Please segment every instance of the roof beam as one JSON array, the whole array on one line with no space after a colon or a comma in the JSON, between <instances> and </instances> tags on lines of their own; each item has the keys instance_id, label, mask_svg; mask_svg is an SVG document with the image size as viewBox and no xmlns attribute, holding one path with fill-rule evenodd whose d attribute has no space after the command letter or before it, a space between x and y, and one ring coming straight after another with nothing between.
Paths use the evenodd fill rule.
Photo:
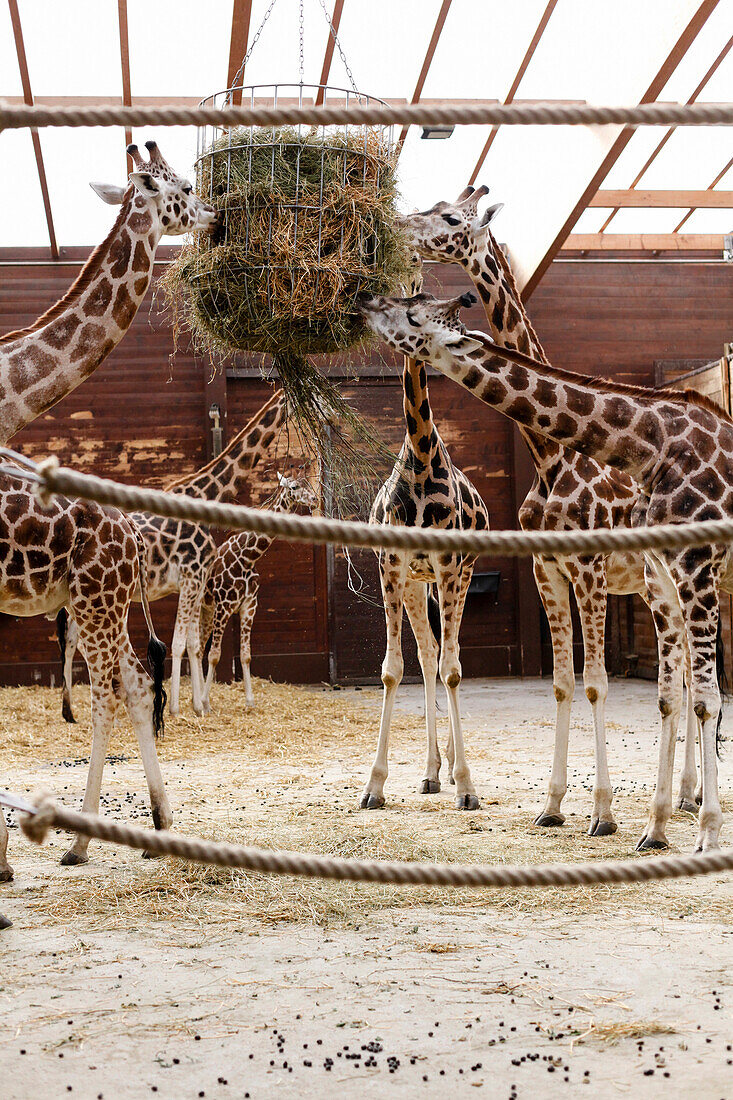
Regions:
<instances>
[{"instance_id":1,"label":"roof beam","mask_svg":"<svg viewBox=\"0 0 733 1100\"><path fill-rule=\"evenodd\" d=\"M717 184L727 173L733 165L733 158L731 158L722 170L717 174L715 178L709 186L706 193L710 193ZM674 232L678 232L693 213L696 207L694 203L675 228ZM706 205L703 203L698 203L697 206L701 206Z\"/></svg>"},{"instance_id":2,"label":"roof beam","mask_svg":"<svg viewBox=\"0 0 733 1100\"><path fill-rule=\"evenodd\" d=\"M509 104L514 101L516 93L542 37L553 11L557 4L557 0L549 0L544 11L533 37L518 69L504 103ZM499 126L492 126L486 142L480 154L469 180L469 184L474 184L497 134Z\"/></svg>"},{"instance_id":3,"label":"roof beam","mask_svg":"<svg viewBox=\"0 0 733 1100\"><path fill-rule=\"evenodd\" d=\"M731 36L700 81L686 102L688 104L694 103L711 79L733 46L733 36ZM631 188L635 188L651 165L665 146L677 128L673 126L668 129L634 179L631 184ZM604 232L618 211L613 209L599 231Z\"/></svg>"},{"instance_id":4,"label":"roof beam","mask_svg":"<svg viewBox=\"0 0 733 1100\"><path fill-rule=\"evenodd\" d=\"M549 226L559 217L563 219L549 242L544 232L534 234L534 238L525 237L525 254L520 253L516 256L518 281L525 298L530 296L590 201L632 137L634 130L628 127L606 127L598 135L598 141L575 166L577 188L580 183L580 192L574 200L570 192L546 199L549 205L546 221ZM687 17L680 33L676 33L681 16L665 21L656 39L650 43L649 58L656 57L656 70L640 96L633 95L638 103L655 102L717 5L718 0L701 0ZM625 78L625 83L619 91L624 98L632 95L636 73L628 73ZM533 212L532 227L542 224L543 213L541 209ZM583 185L581 173L588 173L587 180ZM690 11L693 5L687 5L685 10ZM674 36L670 45L670 33Z\"/></svg>"},{"instance_id":5,"label":"roof beam","mask_svg":"<svg viewBox=\"0 0 733 1100\"><path fill-rule=\"evenodd\" d=\"M563 243L562 250L614 252L631 250L651 252L662 251L714 251L723 253L723 234L680 234L676 233L656 234L618 234L596 233L594 234L570 234Z\"/></svg>"},{"instance_id":6,"label":"roof beam","mask_svg":"<svg viewBox=\"0 0 733 1100\"><path fill-rule=\"evenodd\" d=\"M338 33L345 0L335 0L333 13L331 20L332 34L330 27L328 31L323 64L319 82L320 86L316 95L315 106L321 106L324 101L324 87L328 81L332 62L335 43L334 38Z\"/></svg>"},{"instance_id":7,"label":"roof beam","mask_svg":"<svg viewBox=\"0 0 733 1100\"><path fill-rule=\"evenodd\" d=\"M48 231L51 256L53 260L58 260L59 254L52 214L46 175L39 134L36 130L31 130L31 135ZM33 105L34 101L30 81L21 23L17 0L8 0L9 7L23 92L23 99L26 104Z\"/></svg>"},{"instance_id":8,"label":"roof beam","mask_svg":"<svg viewBox=\"0 0 733 1100\"><path fill-rule=\"evenodd\" d=\"M419 102L446 19L451 6L452 0L442 0L441 5L429 43L413 96L410 102L414 104ZM405 142L409 127L405 126L402 130L397 145L397 155L399 155Z\"/></svg>"},{"instance_id":9,"label":"roof beam","mask_svg":"<svg viewBox=\"0 0 733 1100\"><path fill-rule=\"evenodd\" d=\"M237 73L247 53L252 7L252 0L234 0L233 6L232 23L227 81L227 88L231 88ZM234 92L232 96L232 105L241 105L241 90Z\"/></svg>"},{"instance_id":10,"label":"roof beam","mask_svg":"<svg viewBox=\"0 0 733 1100\"><path fill-rule=\"evenodd\" d=\"M122 86L122 104L128 106L132 105L130 74L129 47L128 18L127 0L118 0L118 13ZM128 126L125 130L125 149L132 143L132 131ZM126 153L126 174L134 170L134 162L130 156Z\"/></svg>"},{"instance_id":11,"label":"roof beam","mask_svg":"<svg viewBox=\"0 0 733 1100\"><path fill-rule=\"evenodd\" d=\"M590 199L589 207L640 208L733 208L733 191L697 190L605 190L601 189Z\"/></svg>"}]
</instances>

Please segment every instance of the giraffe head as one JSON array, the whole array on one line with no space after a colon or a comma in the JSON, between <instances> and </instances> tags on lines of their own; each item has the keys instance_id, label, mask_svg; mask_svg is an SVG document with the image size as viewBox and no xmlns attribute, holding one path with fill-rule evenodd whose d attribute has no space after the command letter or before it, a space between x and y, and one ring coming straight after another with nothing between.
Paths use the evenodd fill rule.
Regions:
<instances>
[{"instance_id":1,"label":"giraffe head","mask_svg":"<svg viewBox=\"0 0 733 1100\"><path fill-rule=\"evenodd\" d=\"M307 481L287 476L277 473L279 487L278 500L281 508L291 511L300 506L306 507L311 513L317 508L318 502L317 498Z\"/></svg>"},{"instance_id":2,"label":"giraffe head","mask_svg":"<svg viewBox=\"0 0 733 1100\"><path fill-rule=\"evenodd\" d=\"M135 145L130 145L127 150L135 164L136 170L129 175L128 189L92 182L92 189L106 202L112 205L122 205L124 198L131 198L134 207L140 211L147 210L159 227L160 235L179 235L193 231L212 231L218 222L219 214L212 206L205 202L194 192L192 184L186 179L177 175L164 159L155 141L147 141L146 146L150 159L145 160Z\"/></svg>"},{"instance_id":3,"label":"giraffe head","mask_svg":"<svg viewBox=\"0 0 733 1100\"><path fill-rule=\"evenodd\" d=\"M477 299L469 292L448 300L439 300L429 294L422 293L410 298L402 298L362 295L359 299L359 308L369 328L395 350L420 361L438 365L457 352L467 353L482 346L472 335L468 335L459 315L460 308L474 305Z\"/></svg>"},{"instance_id":4,"label":"giraffe head","mask_svg":"<svg viewBox=\"0 0 733 1100\"><path fill-rule=\"evenodd\" d=\"M490 223L502 207L501 202L490 207L480 216L478 212L478 203L489 191L488 187L482 186L477 189L469 186L452 203L440 201L427 211L414 213L400 219L400 225L405 230L412 245L423 260L431 260L444 263L463 260L470 256L478 239L487 231Z\"/></svg>"}]
</instances>

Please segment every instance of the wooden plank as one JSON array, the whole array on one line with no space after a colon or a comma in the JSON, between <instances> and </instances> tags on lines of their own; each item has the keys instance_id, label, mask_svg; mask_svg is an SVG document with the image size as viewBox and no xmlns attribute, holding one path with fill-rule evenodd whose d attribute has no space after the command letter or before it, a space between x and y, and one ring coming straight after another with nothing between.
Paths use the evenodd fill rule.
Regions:
<instances>
[{"instance_id":1,"label":"wooden plank","mask_svg":"<svg viewBox=\"0 0 733 1100\"><path fill-rule=\"evenodd\" d=\"M686 103L691 104L695 102L714 75L733 46L733 36L731 36L691 94ZM631 183L631 188L635 188L667 143L677 127L671 126L665 133ZM608 226L618 211L618 208L611 211L609 216L600 228L600 232L605 232Z\"/></svg>"},{"instance_id":2,"label":"wooden plank","mask_svg":"<svg viewBox=\"0 0 733 1100\"><path fill-rule=\"evenodd\" d=\"M52 260L58 259L59 253L53 220L49 193L41 145L40 136L36 130L31 130L31 136L49 237L49 243ZM34 102L28 68L21 23L17 0L8 0L18 62L23 90L23 103L32 106Z\"/></svg>"},{"instance_id":3,"label":"wooden plank","mask_svg":"<svg viewBox=\"0 0 733 1100\"><path fill-rule=\"evenodd\" d=\"M317 93L315 102L316 106L322 105L324 98L324 87L328 82L335 44L334 36L338 34L345 0L335 0L333 15L331 17L332 35L330 27L328 31L323 63L319 82L320 86Z\"/></svg>"},{"instance_id":4,"label":"wooden plank","mask_svg":"<svg viewBox=\"0 0 733 1100\"><path fill-rule=\"evenodd\" d=\"M227 88L231 88L237 73L247 53L252 6L252 0L234 0L233 6L232 23L229 58L228 63ZM234 91L232 97L232 105L241 105L241 90Z\"/></svg>"},{"instance_id":5,"label":"wooden plank","mask_svg":"<svg viewBox=\"0 0 733 1100\"><path fill-rule=\"evenodd\" d=\"M633 234L598 233L594 234L570 234L562 245L562 250L597 251L624 251L628 250L647 251L714 251L722 254L723 246L723 234L681 234L677 233L657 234Z\"/></svg>"},{"instance_id":6,"label":"wooden plank","mask_svg":"<svg viewBox=\"0 0 733 1100\"><path fill-rule=\"evenodd\" d=\"M118 0L118 15L120 46L120 53L122 80L122 104L130 107L132 103L130 73L130 66L127 0ZM126 152L126 175L134 169L134 163L131 157ZM129 127L125 129L125 150L132 142L132 131Z\"/></svg>"},{"instance_id":7,"label":"wooden plank","mask_svg":"<svg viewBox=\"0 0 733 1100\"><path fill-rule=\"evenodd\" d=\"M688 207L701 208L733 208L733 191L697 190L648 190L626 189L621 190L601 189L590 199L589 207L640 208L684 208Z\"/></svg>"},{"instance_id":8,"label":"wooden plank","mask_svg":"<svg viewBox=\"0 0 733 1100\"><path fill-rule=\"evenodd\" d=\"M544 11L533 37L518 69L507 96L503 102L508 105L513 102L517 91L544 32L558 0L549 0ZM468 182L473 186L497 134L499 127L494 125L490 131L488 138L481 152Z\"/></svg>"},{"instance_id":9,"label":"wooden plank","mask_svg":"<svg viewBox=\"0 0 733 1100\"><path fill-rule=\"evenodd\" d=\"M720 182L733 165L733 156L716 176L707 190L708 194ZM682 227L692 214L694 211L694 205L685 215L674 229L674 233L678 233Z\"/></svg>"},{"instance_id":10,"label":"wooden plank","mask_svg":"<svg viewBox=\"0 0 733 1100\"><path fill-rule=\"evenodd\" d=\"M599 136L599 149L607 145L607 151L594 171L589 163L588 167L592 174L573 204L559 229L547 245L533 246L534 251L518 257L517 274L520 287L526 300L535 290L553 258L563 246L583 211L633 136L634 131L627 127L621 129L614 139L612 127ZM654 102L661 93L717 5L718 0L703 0L696 9L679 36L663 58L647 87L638 99L639 103ZM541 212L536 210L534 224L538 215L541 222Z\"/></svg>"},{"instance_id":11,"label":"wooden plank","mask_svg":"<svg viewBox=\"0 0 733 1100\"><path fill-rule=\"evenodd\" d=\"M442 0L441 6L429 43L413 96L410 102L414 104L419 102L445 22L451 6L452 0ZM402 130L398 141L397 150L399 156L409 129L406 125Z\"/></svg>"}]
</instances>

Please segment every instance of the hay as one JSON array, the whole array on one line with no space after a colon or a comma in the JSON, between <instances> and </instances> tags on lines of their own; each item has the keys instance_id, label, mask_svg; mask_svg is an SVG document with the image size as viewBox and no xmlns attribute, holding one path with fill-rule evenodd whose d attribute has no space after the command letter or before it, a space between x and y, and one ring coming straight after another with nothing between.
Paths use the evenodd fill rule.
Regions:
<instances>
[{"instance_id":1,"label":"hay","mask_svg":"<svg viewBox=\"0 0 733 1100\"><path fill-rule=\"evenodd\" d=\"M368 335L364 321L354 308L355 295L361 290L385 294L404 282L410 270L405 238L395 225L396 177L393 165L376 133L356 130L346 133L301 132L286 128L240 129L225 133L200 157L197 190L223 212L223 227L214 238L201 235L186 247L162 279L200 351L230 353L233 349L267 353L287 359L301 359L312 354L346 351Z\"/></svg>"},{"instance_id":2,"label":"hay","mask_svg":"<svg viewBox=\"0 0 733 1100\"><path fill-rule=\"evenodd\" d=\"M606 1023L600 1022L593 1019L585 1031L573 1038L571 1045L592 1041L604 1043L614 1046L625 1040L636 1040L655 1035L662 1035L675 1034L678 1030L674 1026L654 1020L615 1021Z\"/></svg>"},{"instance_id":3,"label":"hay","mask_svg":"<svg viewBox=\"0 0 733 1100\"><path fill-rule=\"evenodd\" d=\"M337 387L308 360L309 355L347 351L369 337L365 322L354 306L357 293L387 294L404 283L410 271L410 255L402 231L396 226L396 179L393 161L376 131L331 132L270 129L240 129L224 133L199 159L198 191L222 212L222 227L213 238L201 234L185 247L159 281L172 308L174 332L189 331L196 352L219 358L243 350L272 356L271 364L262 371L278 375L286 392L288 411L305 452L329 472L329 512L342 516L364 513L394 459L373 428L342 399Z\"/></svg>"}]
</instances>

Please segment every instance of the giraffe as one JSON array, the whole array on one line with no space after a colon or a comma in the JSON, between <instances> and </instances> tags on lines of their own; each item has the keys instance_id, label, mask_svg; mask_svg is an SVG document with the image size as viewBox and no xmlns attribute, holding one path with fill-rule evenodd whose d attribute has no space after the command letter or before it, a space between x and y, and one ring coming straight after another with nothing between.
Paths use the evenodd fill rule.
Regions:
<instances>
[{"instance_id":1,"label":"giraffe","mask_svg":"<svg viewBox=\"0 0 733 1100\"><path fill-rule=\"evenodd\" d=\"M133 512L130 517L140 532L145 548L149 599L153 601L178 592L178 604L172 644L172 669L170 699L171 714L175 716L180 712L180 679L183 654L187 651L190 663L194 713L203 714L203 681L199 632L200 608L208 572L216 557L216 544L208 529L199 524ZM219 502L235 502L250 472L269 451L285 419L286 405L283 390L277 390L220 454L194 473L172 481L165 487L167 491ZM67 720L74 721L71 706L71 677L77 634L76 626L70 621L64 637L63 612L59 638L64 641L62 648L63 674L62 714Z\"/></svg>"},{"instance_id":2,"label":"giraffe","mask_svg":"<svg viewBox=\"0 0 733 1100\"><path fill-rule=\"evenodd\" d=\"M435 688L438 669L447 694L450 726L447 754L451 781L456 783L456 808L471 811L480 808L465 756L459 705L460 664L458 635L476 556L380 551L378 557L387 633L387 648L382 667L383 701L376 757L361 800L361 809L375 809L384 806L384 785L388 772L388 754L391 714L403 671L401 635L404 607L415 637L424 684L427 743L425 774L419 789L422 794L439 792L441 760L437 741ZM489 524L488 511L476 489L452 461L434 422L429 398L426 366L405 355L403 367L403 406L406 423L405 439L393 471L376 496L369 522L434 528L487 529ZM413 289L421 282L418 257L413 257ZM434 582L438 593L437 604L429 589Z\"/></svg>"},{"instance_id":3,"label":"giraffe","mask_svg":"<svg viewBox=\"0 0 733 1100\"><path fill-rule=\"evenodd\" d=\"M612 791L607 760L605 712L608 684L605 666L605 623L608 594L624 595L638 593L650 607L655 624L665 619L660 606L665 601L654 584L649 590L645 582L643 553L614 553L589 557L545 556L533 558L534 575L550 627L553 647L553 684L556 703L555 751L547 799L534 824L547 827L562 825L566 819L560 808L567 789L567 763L571 709L575 686L572 627L569 590L572 585L580 617L584 646L584 689L592 708L596 773L589 835L613 835L617 827L612 811ZM529 319L505 255L493 237L489 226L504 204L493 205L479 217L478 204L490 189L467 187L452 204L441 200L427 211L414 213L400 220L421 260L459 264L471 279L485 310L491 336L498 345L520 350L549 365L549 360ZM536 479L518 514L524 530L561 530L630 526L639 491L634 481L623 472L599 465L592 458L553 444L518 424L536 466ZM685 752L677 808L697 814L695 750L698 723L688 694ZM685 632L680 611L674 611L677 630Z\"/></svg>"},{"instance_id":4,"label":"giraffe","mask_svg":"<svg viewBox=\"0 0 733 1100\"><path fill-rule=\"evenodd\" d=\"M251 706L254 702L250 671L251 651L250 638L257 607L259 579L255 569L257 563L272 543L272 537L253 533L241 532L232 536L218 548L213 565L209 571L201 604L200 633L201 647L211 637L207 674L203 696L204 712L210 711L210 695L221 653L222 638L230 617L236 613L240 615L240 656L244 680L246 705ZM306 482L278 473L278 491L269 507L274 511L292 512L301 505L312 512L317 506L317 497Z\"/></svg>"},{"instance_id":5,"label":"giraffe","mask_svg":"<svg viewBox=\"0 0 733 1100\"><path fill-rule=\"evenodd\" d=\"M142 301L151 280L156 248L163 234L177 235L196 230L213 231L218 218L217 211L197 197L188 181L177 176L163 158L155 142L146 142L149 158L146 162L134 144L127 148L139 170L131 173L126 189L93 182L92 187L105 202L122 206L109 235L93 252L67 293L29 327L0 336L0 443L5 443L18 431L53 406L94 372L124 336Z\"/></svg>"},{"instance_id":6,"label":"giraffe","mask_svg":"<svg viewBox=\"0 0 733 1100\"><path fill-rule=\"evenodd\" d=\"M733 514L733 419L709 400L693 392L654 391L554 369L514 350L502 357L483 333L466 331L458 316L459 307L475 300L472 294L441 302L426 294L406 300L364 296L360 305L371 329L399 352L420 356L486 403L532 431L630 475L642 491L632 515L633 526L730 518ZM720 696L716 675L716 645L720 591L733 592L733 552L728 546L714 545L691 549L655 551L645 558L646 582L660 586L669 607L680 606L689 650L693 709L701 724L702 792L695 851L717 848L722 819L718 788L716 741ZM665 828L672 811L672 777L677 723L681 706L683 661L679 633L670 630L660 636L659 708L662 720L658 774L644 841L650 838L666 844Z\"/></svg>"},{"instance_id":7,"label":"giraffe","mask_svg":"<svg viewBox=\"0 0 733 1100\"><path fill-rule=\"evenodd\" d=\"M156 636L149 613L142 542L134 527L119 511L93 503L56 497L49 506L42 506L30 490L15 488L5 476L0 483L0 612L23 617L55 613L66 604L71 607L90 674L93 742L83 804L83 812L98 813L102 777L109 739L118 703L123 700L137 736L149 790L153 820L156 830L170 827L172 817L156 753L155 738L162 733L165 698L163 687L165 648ZM127 632L128 609L134 592L139 585L149 635L148 656L153 682L137 660ZM0 881L11 881L13 873L7 859L8 833L0 811ZM60 861L65 866L87 862L88 838L78 837Z\"/></svg>"}]
</instances>

